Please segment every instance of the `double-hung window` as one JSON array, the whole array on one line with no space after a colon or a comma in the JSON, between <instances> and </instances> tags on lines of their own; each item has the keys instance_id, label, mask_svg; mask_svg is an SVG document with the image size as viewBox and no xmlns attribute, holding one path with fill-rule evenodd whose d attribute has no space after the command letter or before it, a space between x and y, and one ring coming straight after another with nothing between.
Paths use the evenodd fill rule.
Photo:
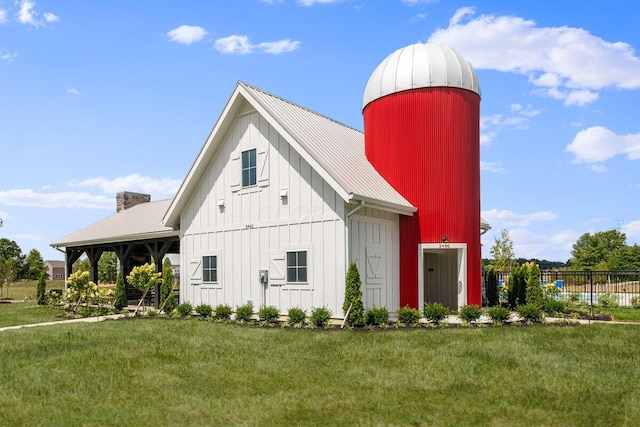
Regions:
<instances>
[{"instance_id":1,"label":"double-hung window","mask_svg":"<svg viewBox=\"0 0 640 427\"><path fill-rule=\"evenodd\" d=\"M286 253L287 272L286 281L289 283L305 283L308 281L307 276L307 251L291 251Z\"/></svg>"},{"instance_id":2,"label":"double-hung window","mask_svg":"<svg viewBox=\"0 0 640 427\"><path fill-rule=\"evenodd\" d=\"M250 149L252 150L243 151L241 156L242 166L242 187L255 186L257 181L256 153L256 149Z\"/></svg>"},{"instance_id":3,"label":"double-hung window","mask_svg":"<svg viewBox=\"0 0 640 427\"><path fill-rule=\"evenodd\" d=\"M203 256L202 269L203 267L203 283L218 283L218 273L217 256Z\"/></svg>"}]
</instances>

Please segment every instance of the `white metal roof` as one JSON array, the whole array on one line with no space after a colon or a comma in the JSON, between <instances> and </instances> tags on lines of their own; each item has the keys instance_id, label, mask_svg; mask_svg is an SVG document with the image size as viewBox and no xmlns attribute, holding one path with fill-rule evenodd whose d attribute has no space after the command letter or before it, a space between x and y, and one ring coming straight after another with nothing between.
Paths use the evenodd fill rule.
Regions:
<instances>
[{"instance_id":1,"label":"white metal roof","mask_svg":"<svg viewBox=\"0 0 640 427\"><path fill-rule=\"evenodd\" d=\"M162 223L162 219L170 204L171 199L152 202L142 203L112 215L51 243L52 247L71 247L81 245L88 245L141 240L174 236L178 236L178 231L170 227L165 227Z\"/></svg>"},{"instance_id":2,"label":"white metal roof","mask_svg":"<svg viewBox=\"0 0 640 427\"><path fill-rule=\"evenodd\" d=\"M364 136L362 132L242 82L238 82L235 90L177 193L164 219L166 225L174 227L178 226L180 213L196 187L206 168L233 122L237 111L241 108L245 100L263 116L287 141L334 189L346 201L364 201L379 207L407 214L411 214L417 210L385 180L367 160L364 151Z\"/></svg>"},{"instance_id":3,"label":"white metal roof","mask_svg":"<svg viewBox=\"0 0 640 427\"><path fill-rule=\"evenodd\" d=\"M378 66L371 75L364 92L362 108L374 100L393 93L410 89L430 87L454 87L469 90L481 95L478 79L475 71L470 63L459 53L447 46L425 43L416 43L397 50L385 58Z\"/></svg>"}]
</instances>

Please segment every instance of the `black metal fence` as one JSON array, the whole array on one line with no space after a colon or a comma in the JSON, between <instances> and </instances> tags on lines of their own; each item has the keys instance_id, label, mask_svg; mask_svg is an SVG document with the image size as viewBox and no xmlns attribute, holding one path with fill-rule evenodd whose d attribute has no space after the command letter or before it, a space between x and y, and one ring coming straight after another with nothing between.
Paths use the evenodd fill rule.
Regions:
<instances>
[{"instance_id":1,"label":"black metal fence","mask_svg":"<svg viewBox=\"0 0 640 427\"><path fill-rule=\"evenodd\" d=\"M579 271L553 270L543 270L541 274L541 284L556 287L562 297L569 297L590 303L596 304L601 295L605 293L609 296L616 296L619 306L631 306L633 297L640 297L640 270L627 270L593 271L589 270ZM497 272L499 286L508 283L509 272ZM483 289L486 282L486 271L483 275Z\"/></svg>"}]
</instances>

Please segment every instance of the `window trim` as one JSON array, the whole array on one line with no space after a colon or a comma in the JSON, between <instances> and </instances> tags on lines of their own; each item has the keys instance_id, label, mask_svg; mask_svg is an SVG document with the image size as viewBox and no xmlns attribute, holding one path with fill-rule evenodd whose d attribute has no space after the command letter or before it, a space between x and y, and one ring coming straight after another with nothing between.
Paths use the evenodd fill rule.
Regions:
<instances>
[{"instance_id":1,"label":"window trim","mask_svg":"<svg viewBox=\"0 0 640 427\"><path fill-rule=\"evenodd\" d=\"M299 285L309 285L309 276L310 272L309 263L310 258L309 253L310 253L309 249L305 248L293 248L285 250L285 266L284 264L285 272L285 284L288 285L298 286ZM298 279L299 273L302 267L304 269L307 280L301 280L289 281L289 272L292 267L296 270L296 279ZM296 254L296 261L295 265L291 266L289 264L289 254ZM299 254L304 252L305 256L305 263L303 267L299 263Z\"/></svg>"},{"instance_id":2,"label":"window trim","mask_svg":"<svg viewBox=\"0 0 640 427\"><path fill-rule=\"evenodd\" d=\"M206 251L201 253L199 257L200 264L199 268L200 276L199 284L203 289L210 288L222 288L223 277L222 274L222 253L221 249L216 251ZM216 282L211 282L205 281L205 270L204 266L205 264L204 257L216 257Z\"/></svg>"},{"instance_id":3,"label":"window trim","mask_svg":"<svg viewBox=\"0 0 640 427\"><path fill-rule=\"evenodd\" d=\"M244 189L245 188L249 188L257 186L258 180L257 174L258 170L257 165L257 148L249 148L240 152L240 187ZM245 184L245 171L248 171L249 175L249 183ZM246 167L244 162L245 158L245 153L249 153L248 156L248 164ZM251 163L251 154L253 151L253 166ZM251 182L251 171L253 171L253 182Z\"/></svg>"}]
</instances>

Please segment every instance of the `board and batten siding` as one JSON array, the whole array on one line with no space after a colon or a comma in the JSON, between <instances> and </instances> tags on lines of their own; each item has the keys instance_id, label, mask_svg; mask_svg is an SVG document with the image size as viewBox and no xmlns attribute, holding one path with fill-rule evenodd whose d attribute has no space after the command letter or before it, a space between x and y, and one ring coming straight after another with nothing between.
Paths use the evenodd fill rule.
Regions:
<instances>
[{"instance_id":1,"label":"board and batten siding","mask_svg":"<svg viewBox=\"0 0 640 427\"><path fill-rule=\"evenodd\" d=\"M227 304L234 308L251 301L256 309L263 305L274 305L285 315L290 307L299 307L309 311L315 307L327 306L337 316L342 315L342 304L344 296L344 280L346 272L344 202L334 190L257 111L245 107L227 134L180 217L181 231L181 264L187 267L181 277L180 290L181 300L190 302L195 306L206 303L212 305ZM308 284L288 284L285 280L286 275L285 254L287 250L306 250L308 254ZM240 152L255 148L257 153L257 186L244 188L240 186ZM202 256L218 255L218 283L206 283L202 281ZM266 288L259 281L259 270L269 270L269 282Z\"/></svg>"},{"instance_id":2,"label":"board and batten siding","mask_svg":"<svg viewBox=\"0 0 640 427\"><path fill-rule=\"evenodd\" d=\"M356 263L362 282L363 300L365 308L378 307L386 307L394 316L400 304L399 287L399 216L395 214L371 208L364 208L349 218L350 260Z\"/></svg>"}]
</instances>

